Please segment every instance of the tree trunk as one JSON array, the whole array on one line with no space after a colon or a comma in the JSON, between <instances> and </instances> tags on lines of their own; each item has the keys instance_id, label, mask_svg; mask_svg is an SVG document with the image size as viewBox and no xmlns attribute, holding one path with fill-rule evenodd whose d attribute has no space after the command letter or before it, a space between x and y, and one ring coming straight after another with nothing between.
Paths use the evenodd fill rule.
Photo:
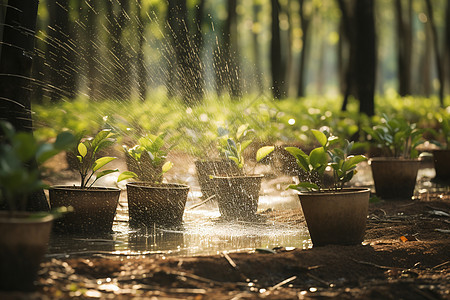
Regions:
<instances>
[{"instance_id":1,"label":"tree trunk","mask_svg":"<svg viewBox=\"0 0 450 300\"><path fill-rule=\"evenodd\" d=\"M112 71L113 76L111 84L106 83L108 90L104 93L109 97L120 100L129 100L131 92L130 67L130 57L126 48L123 44L123 34L129 17L130 9L128 0L116 0L118 7L114 8L114 3L110 1L106 1L108 13L108 18L110 46Z\"/></svg>"},{"instance_id":2,"label":"tree trunk","mask_svg":"<svg viewBox=\"0 0 450 300\"><path fill-rule=\"evenodd\" d=\"M283 74L282 65L281 39L280 33L279 18L279 12L280 6L278 0L271 0L272 13L272 17L271 34L272 32L270 57L271 63L272 85L273 97L276 99L280 99L282 98L284 78Z\"/></svg>"},{"instance_id":3,"label":"tree trunk","mask_svg":"<svg viewBox=\"0 0 450 300\"><path fill-rule=\"evenodd\" d=\"M444 72L442 64L442 60L439 51L439 46L437 30L435 25L434 20L433 8L430 0L426 0L426 4L428 12L428 23L430 27L433 42L434 52L436 64L437 72L439 83L439 91L438 93L441 107L444 107L444 87L445 83Z\"/></svg>"},{"instance_id":4,"label":"tree trunk","mask_svg":"<svg viewBox=\"0 0 450 300\"><path fill-rule=\"evenodd\" d=\"M411 73L412 50L413 46L412 39L412 1L408 0L408 6L405 13L405 7L402 7L402 0L395 0L395 7L397 26L397 56L398 90L400 96L411 95Z\"/></svg>"},{"instance_id":5,"label":"tree trunk","mask_svg":"<svg viewBox=\"0 0 450 300\"><path fill-rule=\"evenodd\" d=\"M101 77L99 69L98 53L99 53L98 39L97 35L98 31L97 25L98 13L98 6L96 1L90 0L86 0L85 4L82 8L87 19L86 29L83 31L84 47L83 57L85 58L85 66L87 69L86 75L87 93L91 100L98 100L101 93L100 89L101 83Z\"/></svg>"},{"instance_id":6,"label":"tree trunk","mask_svg":"<svg viewBox=\"0 0 450 300\"><path fill-rule=\"evenodd\" d=\"M17 131L21 131L32 132L31 103L30 92L31 88L30 79L34 54L34 40L36 25L38 1L9 0L5 18L5 21L2 44L3 43L0 61L0 120L5 120L11 123ZM27 210L38 211L48 211L49 207L48 203L42 190L31 195L28 200L27 205ZM32 161L32 168L36 166L36 161Z\"/></svg>"},{"instance_id":7,"label":"tree trunk","mask_svg":"<svg viewBox=\"0 0 450 300\"><path fill-rule=\"evenodd\" d=\"M141 4L142 0L138 0L138 17L137 15L138 23L138 28L137 32L139 41L137 63L137 77L138 75L137 82L138 96L141 101L145 101L146 99L148 84L148 77L147 79L148 74L145 62L144 50L144 46L146 41L145 34L145 28L148 20L145 16L144 17L145 13L142 9Z\"/></svg>"},{"instance_id":8,"label":"tree trunk","mask_svg":"<svg viewBox=\"0 0 450 300\"><path fill-rule=\"evenodd\" d=\"M341 19L342 23L341 39L342 41L340 45L341 51L340 50L341 57L340 59L343 63L346 62L345 66L342 65L343 69L342 70L344 78L340 81L343 83L342 89L344 90L343 103L341 109L342 111L346 111L347 106L349 98L353 93L354 86L353 82L355 70L355 47L356 31L353 25L354 22L353 9L355 5L352 1L349 8L348 5L344 0L337 0L342 15Z\"/></svg>"},{"instance_id":9,"label":"tree trunk","mask_svg":"<svg viewBox=\"0 0 450 300\"><path fill-rule=\"evenodd\" d=\"M300 59L298 71L297 95L298 97L302 97L306 96L305 85L306 63L308 55L309 43L309 26L311 21L311 17L306 15L304 11L304 0L299 0L300 8L300 18L302 34L302 50L300 54Z\"/></svg>"},{"instance_id":10,"label":"tree trunk","mask_svg":"<svg viewBox=\"0 0 450 300\"><path fill-rule=\"evenodd\" d=\"M450 1L447 1L445 20L445 27L444 32L445 36L443 44L443 49L442 51L443 55L442 59L443 65L444 70L443 70L445 82L444 83L444 95L447 88L447 93L449 93L450 95Z\"/></svg>"},{"instance_id":11,"label":"tree trunk","mask_svg":"<svg viewBox=\"0 0 450 300\"><path fill-rule=\"evenodd\" d=\"M227 78L229 91L232 98L238 98L242 96L242 93L240 85L240 72L238 44L237 17L237 0L228 0L228 17L226 21L224 33L224 48L225 52L226 64L226 76Z\"/></svg>"},{"instance_id":12,"label":"tree trunk","mask_svg":"<svg viewBox=\"0 0 450 300\"><path fill-rule=\"evenodd\" d=\"M188 51L190 46L189 41L189 32L187 18L187 11L186 0L180 0L174 1L170 0L168 8L168 18L169 30L173 50L176 60L176 66L172 71L172 85L175 91L178 91L184 102L188 105L194 104L196 101L195 93L193 91L193 86L192 79L193 75L192 66L192 60Z\"/></svg>"},{"instance_id":13,"label":"tree trunk","mask_svg":"<svg viewBox=\"0 0 450 300\"><path fill-rule=\"evenodd\" d=\"M49 10L49 17L50 21L49 30L49 38L47 41L47 62L50 66L50 83L53 88L50 92L50 97L52 102L59 102L63 97L74 98L75 94L75 74L72 48L69 44L70 31L69 22L69 0L55 0Z\"/></svg>"},{"instance_id":14,"label":"tree trunk","mask_svg":"<svg viewBox=\"0 0 450 300\"><path fill-rule=\"evenodd\" d=\"M374 108L375 79L376 73L376 37L374 11L374 0L357 0L356 3L355 23L356 31L356 41L355 39L356 54L355 58L356 64L355 73L358 99L360 103L360 107L359 111L369 116L374 116Z\"/></svg>"},{"instance_id":15,"label":"tree trunk","mask_svg":"<svg viewBox=\"0 0 450 300\"><path fill-rule=\"evenodd\" d=\"M195 8L195 16L193 30L192 47L190 56L191 58L192 87L193 95L193 100L196 102L200 102L204 94L204 79L202 59L203 39L203 34L202 30L204 10L205 4L205 0L200 0L199 4Z\"/></svg>"},{"instance_id":16,"label":"tree trunk","mask_svg":"<svg viewBox=\"0 0 450 300\"><path fill-rule=\"evenodd\" d=\"M252 31L253 43L253 53L255 64L255 71L256 75L255 79L258 92L259 93L263 91L264 87L262 78L263 76L261 64L261 60L260 47L258 40L259 32L255 32L255 30ZM255 23L259 23L259 19L258 17L259 13L261 10L261 5L257 3L253 3L253 22Z\"/></svg>"}]
</instances>

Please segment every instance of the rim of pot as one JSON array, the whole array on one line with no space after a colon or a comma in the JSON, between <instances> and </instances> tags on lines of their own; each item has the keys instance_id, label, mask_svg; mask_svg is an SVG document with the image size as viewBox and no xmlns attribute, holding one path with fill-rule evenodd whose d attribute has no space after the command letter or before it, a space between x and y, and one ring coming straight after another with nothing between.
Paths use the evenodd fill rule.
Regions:
<instances>
[{"instance_id":1,"label":"rim of pot","mask_svg":"<svg viewBox=\"0 0 450 300\"><path fill-rule=\"evenodd\" d=\"M138 181L136 182L130 182L126 184L127 188L128 186L139 187L148 187L152 188L169 189L184 189L189 188L189 186L185 184L175 183L161 183L157 184L152 182Z\"/></svg>"},{"instance_id":2,"label":"rim of pot","mask_svg":"<svg viewBox=\"0 0 450 300\"><path fill-rule=\"evenodd\" d=\"M57 186L51 186L47 189L50 190L61 190L80 191L85 191L96 192L115 191L119 191L122 189L115 187L95 186L83 189L80 188L80 186L71 186L59 185Z\"/></svg>"},{"instance_id":3,"label":"rim of pot","mask_svg":"<svg viewBox=\"0 0 450 300\"><path fill-rule=\"evenodd\" d=\"M250 174L248 175L228 175L230 176L222 175L224 176L218 175L214 175L213 174L212 179L219 179L236 178L250 178L248 177L255 178L261 178L265 176L262 174Z\"/></svg>"},{"instance_id":4,"label":"rim of pot","mask_svg":"<svg viewBox=\"0 0 450 300\"><path fill-rule=\"evenodd\" d=\"M417 158L412 158L394 157L374 157L369 159L369 163L371 161L387 161L391 162L402 161L413 162L420 161L423 159L419 157Z\"/></svg>"},{"instance_id":5,"label":"rim of pot","mask_svg":"<svg viewBox=\"0 0 450 300\"><path fill-rule=\"evenodd\" d=\"M327 189L320 191L312 191L300 192L297 194L302 195L330 195L337 194L341 195L350 194L361 194L365 193L370 192L370 188L362 187L361 188L357 187L350 187L348 188L344 188L337 191L332 189Z\"/></svg>"}]
</instances>

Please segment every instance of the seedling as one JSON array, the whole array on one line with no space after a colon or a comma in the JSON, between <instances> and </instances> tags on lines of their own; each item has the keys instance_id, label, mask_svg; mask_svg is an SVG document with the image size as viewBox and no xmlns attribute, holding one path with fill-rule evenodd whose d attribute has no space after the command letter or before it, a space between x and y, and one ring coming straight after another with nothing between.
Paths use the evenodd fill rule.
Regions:
<instances>
[{"instance_id":1,"label":"seedling","mask_svg":"<svg viewBox=\"0 0 450 300\"><path fill-rule=\"evenodd\" d=\"M417 146L423 143L422 137L424 130L416 128L416 124L410 124L405 119L399 118L390 118L385 114L383 114L383 123L372 128L368 127L363 128L364 131L370 135L370 136L385 153L387 157L417 158L418 156Z\"/></svg>"},{"instance_id":2,"label":"seedling","mask_svg":"<svg viewBox=\"0 0 450 300\"><path fill-rule=\"evenodd\" d=\"M164 149L164 135L150 135L138 139L138 144L131 148L124 145L123 147L127 156L131 159L131 167L137 178L143 181L148 181L156 183L160 183L164 174L170 170L173 166L173 162L167 161L166 162L168 151Z\"/></svg>"},{"instance_id":3,"label":"seedling","mask_svg":"<svg viewBox=\"0 0 450 300\"><path fill-rule=\"evenodd\" d=\"M100 151L113 145L116 141L115 134L108 129L105 129L97 133L98 134L93 138L80 138L76 148L69 152L69 155L75 156L77 162L76 167L81 179L80 188L85 189L90 188L99 179L109 174L120 171L117 169L113 169L99 170L103 167L118 158L108 156L100 157L98 158ZM128 178L133 174L126 172L117 180L119 181ZM95 178L93 179L94 174L95 174Z\"/></svg>"},{"instance_id":4,"label":"seedling","mask_svg":"<svg viewBox=\"0 0 450 300\"><path fill-rule=\"evenodd\" d=\"M343 147L331 149L331 147L338 144L339 139L326 131L322 132L318 130L311 130L317 141L319 142L320 146L313 149L308 155L302 150L296 147L286 147L285 150L295 157L297 164L305 173L304 180L295 185L290 185L289 188L301 191L324 191L323 180L325 171L329 165L333 173L334 180L333 187L335 191L342 189L346 183L350 181L356 173L356 165L368 159L362 155L350 155L353 143L346 140ZM259 149L257 153L257 161L259 161L269 154L274 150L274 146L266 146Z\"/></svg>"}]
</instances>

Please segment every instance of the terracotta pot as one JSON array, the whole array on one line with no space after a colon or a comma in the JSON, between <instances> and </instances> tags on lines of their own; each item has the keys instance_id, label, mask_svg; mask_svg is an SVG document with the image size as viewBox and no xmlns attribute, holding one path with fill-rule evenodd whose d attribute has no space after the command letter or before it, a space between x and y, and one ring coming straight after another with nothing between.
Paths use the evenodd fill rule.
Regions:
<instances>
[{"instance_id":1,"label":"terracotta pot","mask_svg":"<svg viewBox=\"0 0 450 300\"><path fill-rule=\"evenodd\" d=\"M214 184L216 197L220 212L222 216L227 219L252 220L255 218L258 206L260 187L261 189L261 182L263 175L250 175L246 176L232 176L228 177L224 176L214 176L212 180Z\"/></svg>"},{"instance_id":2,"label":"terracotta pot","mask_svg":"<svg viewBox=\"0 0 450 300\"><path fill-rule=\"evenodd\" d=\"M322 246L330 244L349 245L355 245L359 244L363 241L365 232L369 201L370 189L354 189L346 189L337 192L333 191L323 192L303 192L299 194L299 197L310 235L314 246Z\"/></svg>"},{"instance_id":3,"label":"terracotta pot","mask_svg":"<svg viewBox=\"0 0 450 300\"><path fill-rule=\"evenodd\" d=\"M214 185L211 179L211 176L228 176L241 174L240 171L234 162L225 160L207 160L203 161L198 159L195 163L197 174L198 181L201 189L203 199L206 199L215 194Z\"/></svg>"},{"instance_id":4,"label":"terracotta pot","mask_svg":"<svg viewBox=\"0 0 450 300\"><path fill-rule=\"evenodd\" d=\"M436 173L435 180L450 183L450 150L434 150L433 153L434 166Z\"/></svg>"},{"instance_id":5,"label":"terracotta pot","mask_svg":"<svg viewBox=\"0 0 450 300\"><path fill-rule=\"evenodd\" d=\"M420 164L420 159L405 159L381 157L379 158L372 158L370 161L373 178L375 186L376 195L383 199L389 200L396 199L410 199L413 195L418 171Z\"/></svg>"},{"instance_id":6,"label":"terracotta pot","mask_svg":"<svg viewBox=\"0 0 450 300\"><path fill-rule=\"evenodd\" d=\"M72 206L74 211L65 215L61 218L55 220L54 230L58 232L67 233L108 233L112 232L112 226L120 196L120 189L116 188L96 187L92 187L88 189L83 189L73 186L54 186L49 189L49 194L50 204L52 208L64 206Z\"/></svg>"},{"instance_id":7,"label":"terracotta pot","mask_svg":"<svg viewBox=\"0 0 450 300\"><path fill-rule=\"evenodd\" d=\"M154 226L158 227L175 228L181 226L183 221L183 216L189 190L189 186L180 184L155 184L148 182L135 182L127 184L127 192L129 216L129 223L131 227L148 227L153 228Z\"/></svg>"},{"instance_id":8,"label":"terracotta pot","mask_svg":"<svg viewBox=\"0 0 450 300\"><path fill-rule=\"evenodd\" d=\"M34 290L33 282L36 280L38 271L43 257L46 252L52 225L53 215L46 215L45 217L31 218L29 213L16 213L11 216L9 212L1 211L0 217L0 290L17 291L30 291Z\"/></svg>"}]
</instances>

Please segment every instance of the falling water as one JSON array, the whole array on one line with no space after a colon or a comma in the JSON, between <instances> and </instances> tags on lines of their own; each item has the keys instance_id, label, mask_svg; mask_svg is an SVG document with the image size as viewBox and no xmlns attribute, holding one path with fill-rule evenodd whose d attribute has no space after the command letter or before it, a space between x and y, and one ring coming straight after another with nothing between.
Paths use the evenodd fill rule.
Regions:
<instances>
[{"instance_id":1,"label":"falling water","mask_svg":"<svg viewBox=\"0 0 450 300\"><path fill-rule=\"evenodd\" d=\"M152 105L161 105L164 101L151 101L155 98L164 98L167 109L190 115L193 121L206 123L211 121L206 113L196 115L191 107L176 104L172 99L191 93L191 89L178 83L165 84L171 77L180 80L185 76L197 76L179 69L174 58L178 49L173 48L171 41L175 34L168 22L154 11L139 15L142 1L135 0L128 13L120 6L125 2L116 0L98 1L85 0L79 2L79 7L64 7L57 5L57 13L76 18L74 29L62 28L62 23L48 24L45 17L41 16L36 35L35 63L43 68L35 68L31 81L34 98L49 103L61 101L65 102L74 97L86 97L89 101L78 101L78 105L88 105L93 101L107 100L116 104L114 108L120 107L120 111L103 110L97 107L98 120L88 120L81 118L75 122L91 124L95 127L109 127L131 140L141 133L154 133L164 129L162 117L152 113ZM157 228L137 231L128 227L127 203L123 192L113 229L114 233L103 236L53 236L48 255L73 255L77 253L113 253L134 254L157 253L187 255L214 254L223 251L263 248L270 249L277 246L307 248L311 245L305 225L293 223L288 219L280 222L273 218L257 223L229 222L221 220L217 207L213 202L194 209L188 208L199 202L201 196L193 167L192 155L180 163L188 168L177 171L175 175L168 175L167 180L182 181L190 185L191 189L184 218L184 229L172 230ZM193 37L188 37L182 47L193 50L187 52L188 61L200 61L204 80L201 91L208 99L215 88L214 67L217 63L216 56L224 52L219 42L221 38L213 15L209 15L211 22L210 27L204 35L204 49L202 53L195 51ZM293 194L278 196L266 194L260 197L260 213L284 214L299 209L298 198ZM148 112L147 118L153 127L134 130L140 123L139 118L128 124L123 116L135 116L129 105L130 98L141 102L142 110ZM222 82L231 82L234 76L248 91L247 80L236 70L229 70L233 65L227 61L223 67L231 72L221 72ZM193 144L202 137L187 124L178 134L186 134L192 138ZM97 185L115 185L115 174L98 181ZM41 119L35 124L38 128L51 124L53 115L46 120ZM267 98L263 92L252 102L259 101L267 107ZM67 30L73 31L68 40L59 39L67 36ZM148 87L147 94L143 96L140 87ZM68 129L76 130L76 126L67 122ZM226 100L222 107L224 111L228 109ZM216 120L217 125L226 125L220 120ZM76 183L70 178L66 184ZM41 6L46 5L48 1L41 1ZM245 107L242 113L248 113Z\"/></svg>"}]
</instances>

